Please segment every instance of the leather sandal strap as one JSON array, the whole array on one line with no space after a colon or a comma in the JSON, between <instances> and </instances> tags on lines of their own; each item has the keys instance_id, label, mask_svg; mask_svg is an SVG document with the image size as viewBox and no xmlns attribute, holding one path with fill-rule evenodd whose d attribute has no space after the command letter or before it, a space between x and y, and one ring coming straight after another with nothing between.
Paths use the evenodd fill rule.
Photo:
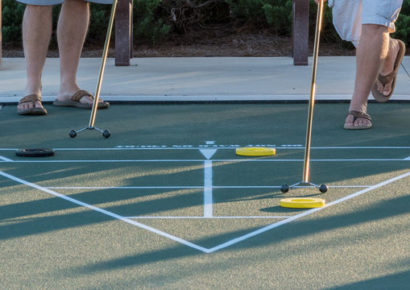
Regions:
<instances>
[{"instance_id":1,"label":"leather sandal strap","mask_svg":"<svg viewBox=\"0 0 410 290\"><path fill-rule=\"evenodd\" d=\"M391 83L394 79L396 74L394 73L396 72L392 72L387 75L383 75L379 74L378 77L378 79L383 86L384 86L389 83Z\"/></svg>"},{"instance_id":2,"label":"leather sandal strap","mask_svg":"<svg viewBox=\"0 0 410 290\"><path fill-rule=\"evenodd\" d=\"M366 119L370 121L371 121L371 118L369 114L359 111L354 110L350 110L348 114L353 116L356 121L357 118L361 118Z\"/></svg>"},{"instance_id":3,"label":"leather sandal strap","mask_svg":"<svg viewBox=\"0 0 410 290\"><path fill-rule=\"evenodd\" d=\"M36 94L31 94L26 96L21 99L20 98L19 104L26 103L37 102L37 101L41 102L41 96L40 96Z\"/></svg>"},{"instance_id":4,"label":"leather sandal strap","mask_svg":"<svg viewBox=\"0 0 410 290\"><path fill-rule=\"evenodd\" d=\"M386 75L381 75L379 72L378 79L383 86L384 86L388 83L392 83L395 78L397 74L400 67L401 62L406 49L405 44L400 40L398 40L399 50L396 57L393 71Z\"/></svg>"},{"instance_id":5,"label":"leather sandal strap","mask_svg":"<svg viewBox=\"0 0 410 290\"><path fill-rule=\"evenodd\" d=\"M79 102L81 98L86 96L92 98L93 100L94 96L92 94L87 91L83 90L81 90L77 91L73 96L72 94L71 100L77 102Z\"/></svg>"}]
</instances>

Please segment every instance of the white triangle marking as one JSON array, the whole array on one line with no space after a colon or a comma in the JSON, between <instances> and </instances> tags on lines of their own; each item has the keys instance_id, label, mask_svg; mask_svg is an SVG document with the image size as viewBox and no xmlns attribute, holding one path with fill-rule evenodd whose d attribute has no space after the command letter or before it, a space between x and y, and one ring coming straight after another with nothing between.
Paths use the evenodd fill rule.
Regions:
<instances>
[{"instance_id":1,"label":"white triangle marking","mask_svg":"<svg viewBox=\"0 0 410 290\"><path fill-rule=\"evenodd\" d=\"M206 158L209 160L212 156L216 153L217 149L200 149L200 151L204 156Z\"/></svg>"},{"instance_id":2,"label":"white triangle marking","mask_svg":"<svg viewBox=\"0 0 410 290\"><path fill-rule=\"evenodd\" d=\"M0 175L17 182L63 199L78 205L83 206L111 217L147 230L190 247L208 254L218 251L263 233L291 222L303 217L308 216L314 213L356 197L404 178L410 176L410 171L372 186L331 202L320 208L314 208L290 217L278 222L271 224L249 233L238 237L221 244L212 248L205 248L180 238L141 223L133 221L129 218L121 216L111 212L80 201L51 190L29 182L4 172L0 171Z\"/></svg>"}]
</instances>

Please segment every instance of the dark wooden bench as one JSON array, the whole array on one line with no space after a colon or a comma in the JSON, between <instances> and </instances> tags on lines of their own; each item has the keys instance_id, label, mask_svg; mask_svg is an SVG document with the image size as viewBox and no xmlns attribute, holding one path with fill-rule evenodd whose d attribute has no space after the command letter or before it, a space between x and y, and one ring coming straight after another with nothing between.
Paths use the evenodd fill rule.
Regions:
<instances>
[{"instance_id":1,"label":"dark wooden bench","mask_svg":"<svg viewBox=\"0 0 410 290\"><path fill-rule=\"evenodd\" d=\"M133 25L132 12L133 0L118 0L118 3L115 22L116 35L115 40L115 64L118 66L128 66L133 53L132 33ZM308 57L309 17L309 0L293 0L293 26L292 30L293 44L293 49L292 53L295 65L308 65ZM0 62L2 57L1 8L2 1L0 0Z\"/></svg>"},{"instance_id":2,"label":"dark wooden bench","mask_svg":"<svg viewBox=\"0 0 410 290\"><path fill-rule=\"evenodd\" d=\"M118 66L128 66L132 57L132 52L133 48L132 41L132 0L118 0L115 25L116 29L115 46L115 64ZM293 49L292 53L294 61L294 65L308 65L308 51L309 23L309 0L293 0L293 26L292 31L293 45Z\"/></svg>"}]
</instances>

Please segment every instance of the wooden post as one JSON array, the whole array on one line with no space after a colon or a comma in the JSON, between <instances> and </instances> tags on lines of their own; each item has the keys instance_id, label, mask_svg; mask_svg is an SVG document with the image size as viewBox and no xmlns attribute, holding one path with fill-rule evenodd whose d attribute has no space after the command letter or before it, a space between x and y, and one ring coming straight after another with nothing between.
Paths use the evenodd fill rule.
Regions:
<instances>
[{"instance_id":1,"label":"wooden post","mask_svg":"<svg viewBox=\"0 0 410 290\"><path fill-rule=\"evenodd\" d=\"M130 58L132 58L133 50L133 16L132 14L133 0L118 0L118 3L115 20L115 28L116 26L115 35L115 66L130 66Z\"/></svg>"},{"instance_id":2,"label":"wooden post","mask_svg":"<svg viewBox=\"0 0 410 290\"><path fill-rule=\"evenodd\" d=\"M308 65L309 41L309 0L293 0L293 26L292 30L293 48L292 54L294 59L294 65Z\"/></svg>"}]
</instances>

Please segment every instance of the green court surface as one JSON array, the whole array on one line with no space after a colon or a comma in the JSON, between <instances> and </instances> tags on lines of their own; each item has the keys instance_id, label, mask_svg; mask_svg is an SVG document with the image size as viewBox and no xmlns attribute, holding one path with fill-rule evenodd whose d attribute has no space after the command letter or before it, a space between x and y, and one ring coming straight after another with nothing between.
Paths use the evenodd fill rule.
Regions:
<instances>
[{"instance_id":1,"label":"green court surface","mask_svg":"<svg viewBox=\"0 0 410 290\"><path fill-rule=\"evenodd\" d=\"M96 126L111 131L112 136L106 140L96 130L86 130L73 139L68 136L68 131L88 126L89 111L46 106L50 114L45 117L22 117L15 113L15 105L4 105L0 111L0 279L3 289L161 289L406 289L410 283L410 105L406 103L370 104L369 109L374 121L374 129L363 131L346 131L342 127L348 105L337 103L319 103L315 108L311 155L311 182L330 186L328 192L322 194L315 188L296 188L285 194L280 192L282 183L295 184L302 180L307 106L301 103L229 104L213 103L209 104L115 104L108 110L98 112ZM286 197L319 197L326 200L326 207L312 209L287 209L279 206L279 200ZM261 158L235 156L235 149L244 146L276 147L277 155ZM16 157L16 148L54 148L56 156L39 158Z\"/></svg>"}]
</instances>

